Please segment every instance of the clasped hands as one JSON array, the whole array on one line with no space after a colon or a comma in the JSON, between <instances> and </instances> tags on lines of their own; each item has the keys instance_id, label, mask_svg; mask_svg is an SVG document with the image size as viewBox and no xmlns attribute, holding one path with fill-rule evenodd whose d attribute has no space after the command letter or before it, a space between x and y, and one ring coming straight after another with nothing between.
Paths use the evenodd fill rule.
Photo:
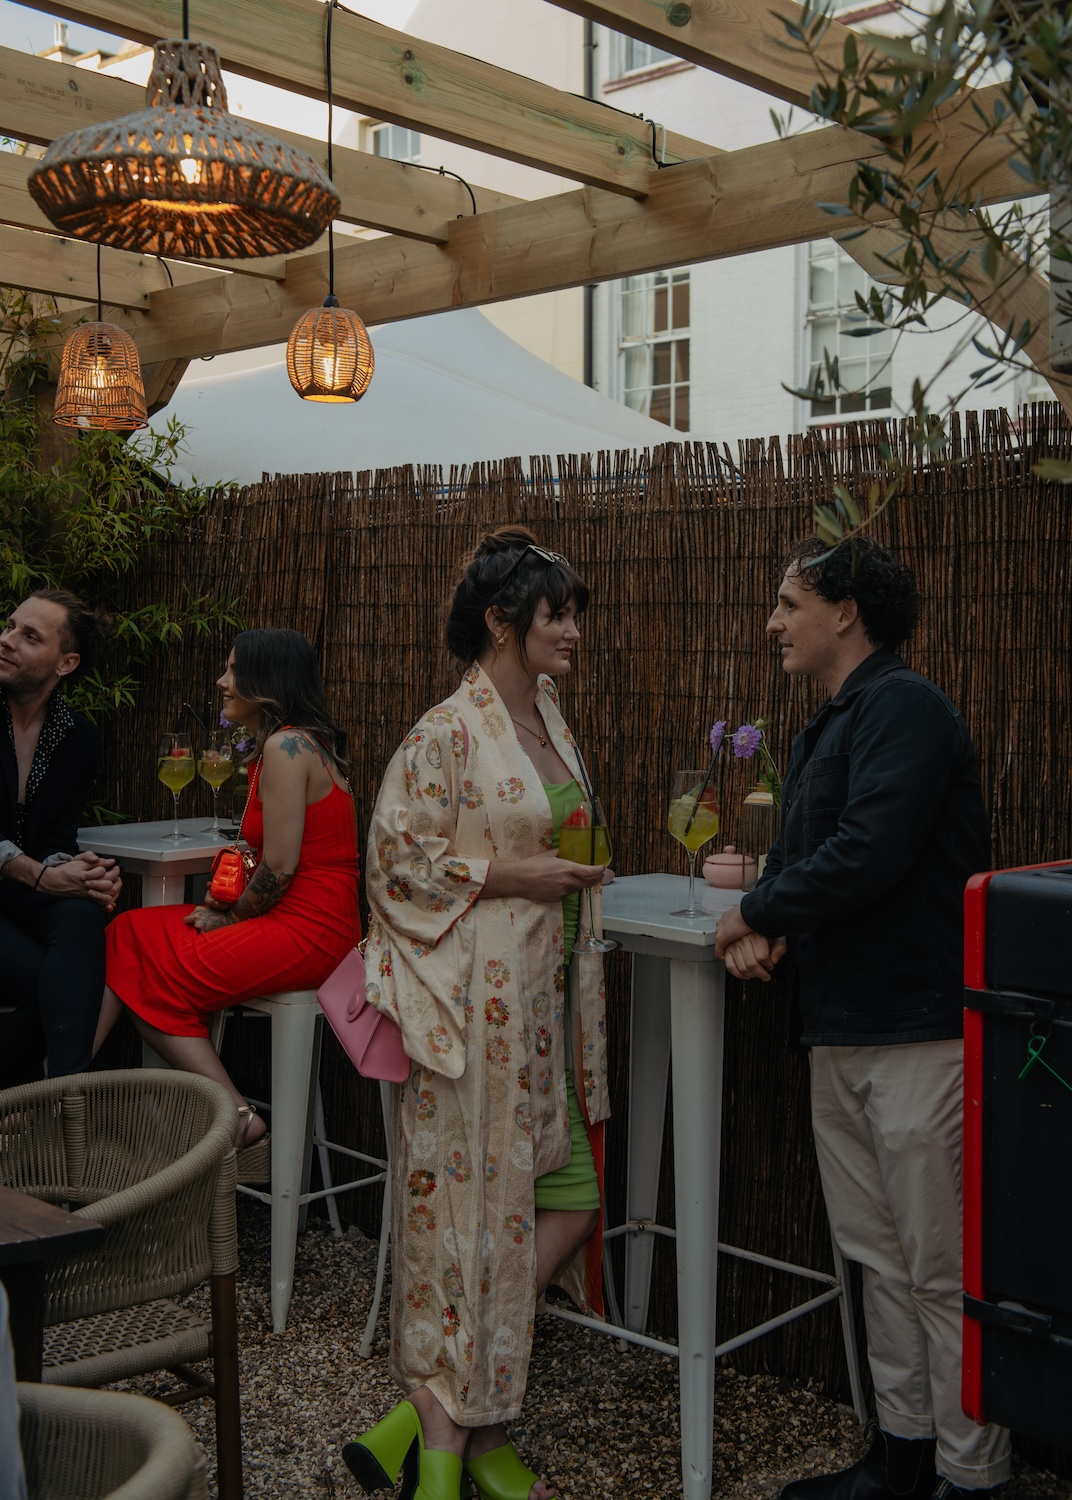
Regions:
<instances>
[{"instance_id":1,"label":"clasped hands","mask_svg":"<svg viewBox=\"0 0 1072 1500\"><path fill-rule=\"evenodd\" d=\"M729 972L739 979L758 979L768 983L775 967L788 949L784 938L770 939L750 928L743 918L739 907L735 907L721 916L716 927L716 956L724 961Z\"/></svg>"},{"instance_id":2,"label":"clasped hands","mask_svg":"<svg viewBox=\"0 0 1072 1500\"><path fill-rule=\"evenodd\" d=\"M232 906L218 902L206 892L203 904L196 907L183 918L185 924L193 926L198 932L207 933L233 924L239 919L232 915Z\"/></svg>"},{"instance_id":3,"label":"clasped hands","mask_svg":"<svg viewBox=\"0 0 1072 1500\"><path fill-rule=\"evenodd\" d=\"M113 911L122 887L121 873L115 859L98 856L93 851L84 851L71 859L54 865L47 865L37 886L39 891L52 896L73 896L89 899L109 912Z\"/></svg>"}]
</instances>

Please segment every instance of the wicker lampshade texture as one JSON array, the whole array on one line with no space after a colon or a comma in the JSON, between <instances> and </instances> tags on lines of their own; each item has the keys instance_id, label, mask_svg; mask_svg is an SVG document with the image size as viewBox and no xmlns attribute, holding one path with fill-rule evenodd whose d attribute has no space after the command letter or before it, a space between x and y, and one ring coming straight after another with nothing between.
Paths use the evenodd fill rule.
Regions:
<instances>
[{"instance_id":1,"label":"wicker lampshade texture","mask_svg":"<svg viewBox=\"0 0 1072 1500\"><path fill-rule=\"evenodd\" d=\"M94 320L77 328L69 336L64 346L53 417L56 424L78 428L130 431L147 426L146 404L137 347L129 334L114 325Z\"/></svg>"},{"instance_id":2,"label":"wicker lampshade texture","mask_svg":"<svg viewBox=\"0 0 1072 1500\"><path fill-rule=\"evenodd\" d=\"M340 307L334 297L329 297L324 306L308 310L298 319L287 343L287 370L292 386L303 399L331 403L356 402L366 393L374 372L374 352L366 328L358 315L351 310Z\"/></svg>"},{"instance_id":3,"label":"wicker lampshade texture","mask_svg":"<svg viewBox=\"0 0 1072 1500\"><path fill-rule=\"evenodd\" d=\"M30 194L53 224L64 233L112 247L164 256L233 259L297 252L315 242L336 215L341 201L327 174L312 157L230 114L216 49L186 40L157 41L144 110L65 134L54 141L28 179Z\"/></svg>"}]
</instances>

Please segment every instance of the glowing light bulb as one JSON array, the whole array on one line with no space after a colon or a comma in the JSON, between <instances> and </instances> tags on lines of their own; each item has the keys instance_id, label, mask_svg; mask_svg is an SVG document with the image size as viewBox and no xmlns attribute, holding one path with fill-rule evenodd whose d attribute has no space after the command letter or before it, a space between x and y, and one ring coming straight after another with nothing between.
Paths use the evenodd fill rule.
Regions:
<instances>
[{"instance_id":1,"label":"glowing light bulb","mask_svg":"<svg viewBox=\"0 0 1072 1500\"><path fill-rule=\"evenodd\" d=\"M201 183L202 177L202 163L192 158L183 158L179 164L180 170L186 182L193 187Z\"/></svg>"}]
</instances>

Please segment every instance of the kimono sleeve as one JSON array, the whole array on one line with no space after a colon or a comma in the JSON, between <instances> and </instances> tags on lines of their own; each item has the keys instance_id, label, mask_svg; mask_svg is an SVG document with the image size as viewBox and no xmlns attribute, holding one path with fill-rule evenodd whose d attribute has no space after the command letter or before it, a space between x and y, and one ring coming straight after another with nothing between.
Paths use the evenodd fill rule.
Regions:
<instances>
[{"instance_id":1,"label":"kimono sleeve","mask_svg":"<svg viewBox=\"0 0 1072 1500\"><path fill-rule=\"evenodd\" d=\"M369 934L365 952L367 997L372 1004L398 1021L408 1057L433 1071L458 1078L464 1070L466 1045L466 1002L472 977L474 941L472 906L479 896L487 876L489 860L458 851L459 823L475 812L466 782L466 735L457 714L440 707L413 728L389 764L371 817L365 875L370 911Z\"/></svg>"}]
</instances>

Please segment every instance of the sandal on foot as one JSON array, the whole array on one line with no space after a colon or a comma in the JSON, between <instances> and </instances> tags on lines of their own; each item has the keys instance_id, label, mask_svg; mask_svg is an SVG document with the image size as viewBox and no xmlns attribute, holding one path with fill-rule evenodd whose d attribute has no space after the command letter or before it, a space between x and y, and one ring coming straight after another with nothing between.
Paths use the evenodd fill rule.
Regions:
<instances>
[{"instance_id":1,"label":"sandal on foot","mask_svg":"<svg viewBox=\"0 0 1072 1500\"><path fill-rule=\"evenodd\" d=\"M401 1472L403 1479L398 1500L460 1500L462 1465L460 1457L446 1451L426 1449L418 1411L410 1401L402 1401L361 1438L344 1446L341 1457L368 1494L392 1487Z\"/></svg>"},{"instance_id":2,"label":"sandal on foot","mask_svg":"<svg viewBox=\"0 0 1072 1500\"><path fill-rule=\"evenodd\" d=\"M460 1493L462 1474L462 1461L459 1455L446 1451L422 1448L419 1457L418 1484L412 1500L460 1500Z\"/></svg>"},{"instance_id":3,"label":"sandal on foot","mask_svg":"<svg viewBox=\"0 0 1072 1500\"><path fill-rule=\"evenodd\" d=\"M409 1401L401 1401L362 1437L343 1446L342 1458L352 1473L368 1494L393 1487L400 1473L405 1473L400 1500L410 1500L417 1486L421 1453L423 1449L423 1434L416 1409Z\"/></svg>"},{"instance_id":4,"label":"sandal on foot","mask_svg":"<svg viewBox=\"0 0 1072 1500\"><path fill-rule=\"evenodd\" d=\"M240 1131L235 1143L236 1157L237 1181L246 1185L267 1184L270 1180L271 1150L270 1133L266 1133L250 1145L246 1145L248 1134L257 1111L255 1105L247 1104L239 1107Z\"/></svg>"},{"instance_id":5,"label":"sandal on foot","mask_svg":"<svg viewBox=\"0 0 1072 1500\"><path fill-rule=\"evenodd\" d=\"M465 1471L476 1486L479 1500L528 1500L532 1488L541 1479L523 1463L510 1441L503 1445L465 1462Z\"/></svg>"}]
</instances>

